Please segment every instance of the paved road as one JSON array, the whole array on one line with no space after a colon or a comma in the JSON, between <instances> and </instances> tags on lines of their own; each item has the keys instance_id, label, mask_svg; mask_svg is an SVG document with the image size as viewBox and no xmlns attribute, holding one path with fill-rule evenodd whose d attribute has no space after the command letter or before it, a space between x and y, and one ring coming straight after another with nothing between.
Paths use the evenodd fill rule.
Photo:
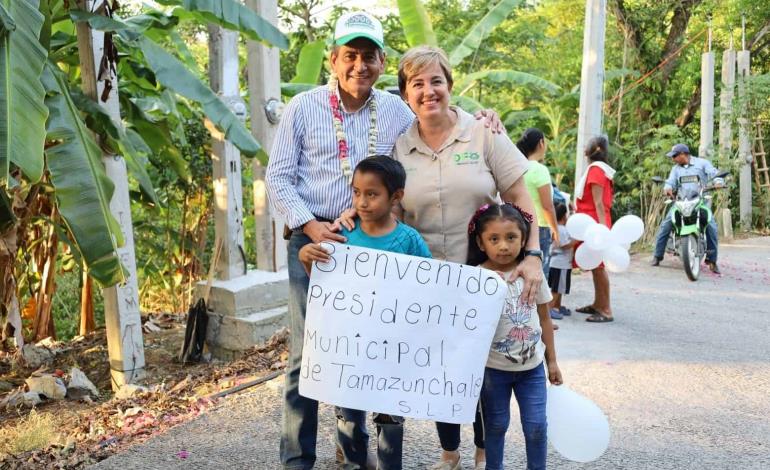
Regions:
<instances>
[{"instance_id":1,"label":"paved road","mask_svg":"<svg viewBox=\"0 0 770 470\"><path fill-rule=\"evenodd\" d=\"M659 268L647 266L647 256L636 256L629 271L611 278L616 321L608 324L587 324L580 313L561 321L556 345L567 385L595 401L608 415L613 434L607 454L591 464L572 464L550 449L549 467L563 469L770 469L770 242L770 238L755 238L721 246L721 278L706 272L696 284L688 281L677 260L667 258ZM281 404L279 380L227 400L209 413L148 442L98 464L93 469L161 468L166 469L277 469ZM438 441L430 422L409 421L405 446L405 469L424 469L438 454ZM317 469L333 469L333 411L323 405ZM512 425L506 450L508 468L525 468L521 429ZM590 274L575 276L568 305L577 306L591 300ZM471 456L472 437L470 426L465 426L462 451ZM191 453L185 461L175 456L182 448Z\"/></svg>"}]
</instances>

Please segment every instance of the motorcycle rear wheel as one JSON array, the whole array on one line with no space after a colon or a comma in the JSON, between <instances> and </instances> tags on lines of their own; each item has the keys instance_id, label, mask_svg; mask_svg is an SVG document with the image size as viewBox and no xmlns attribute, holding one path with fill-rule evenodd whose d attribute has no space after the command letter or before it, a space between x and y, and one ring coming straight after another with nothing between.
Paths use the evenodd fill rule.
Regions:
<instances>
[{"instance_id":1,"label":"motorcycle rear wheel","mask_svg":"<svg viewBox=\"0 0 770 470\"><path fill-rule=\"evenodd\" d=\"M698 248L698 239L696 235L692 234L682 238L680 242L681 244L681 255L686 275L692 281L697 281L700 271L701 259Z\"/></svg>"}]
</instances>

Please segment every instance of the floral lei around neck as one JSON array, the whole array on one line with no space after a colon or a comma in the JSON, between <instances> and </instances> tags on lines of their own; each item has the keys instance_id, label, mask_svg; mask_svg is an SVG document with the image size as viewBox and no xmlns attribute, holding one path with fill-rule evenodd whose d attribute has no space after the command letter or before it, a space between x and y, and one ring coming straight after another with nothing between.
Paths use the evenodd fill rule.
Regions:
<instances>
[{"instance_id":1,"label":"floral lei around neck","mask_svg":"<svg viewBox=\"0 0 770 470\"><path fill-rule=\"evenodd\" d=\"M349 183L352 183L353 171L350 163L348 142L343 127L343 118L340 106L340 99L337 93L338 89L338 81L336 75L332 75L328 81L330 108L331 106L336 137L338 145L338 156L343 174ZM377 106L374 91L372 90L372 94L368 104L370 115L370 122L368 144L368 152L367 156L372 156L376 154L376 146L378 133L377 126L377 115L376 110Z\"/></svg>"}]
</instances>

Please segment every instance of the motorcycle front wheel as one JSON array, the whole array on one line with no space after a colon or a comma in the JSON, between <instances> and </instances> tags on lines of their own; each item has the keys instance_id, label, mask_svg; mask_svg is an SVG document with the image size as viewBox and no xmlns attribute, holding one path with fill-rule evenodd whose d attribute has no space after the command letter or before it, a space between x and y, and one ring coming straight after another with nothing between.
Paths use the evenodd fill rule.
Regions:
<instances>
[{"instance_id":1,"label":"motorcycle front wheel","mask_svg":"<svg viewBox=\"0 0 770 470\"><path fill-rule=\"evenodd\" d=\"M687 277L692 281L696 281L698 278L700 269L701 261L698 251L698 239L696 235L692 234L682 238L680 242L681 244L681 255Z\"/></svg>"}]
</instances>

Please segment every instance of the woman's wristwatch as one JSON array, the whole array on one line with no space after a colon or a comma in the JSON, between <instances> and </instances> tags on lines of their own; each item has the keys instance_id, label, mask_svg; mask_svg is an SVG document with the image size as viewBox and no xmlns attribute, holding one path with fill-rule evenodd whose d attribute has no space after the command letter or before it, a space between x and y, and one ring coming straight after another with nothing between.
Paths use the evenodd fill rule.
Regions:
<instances>
[{"instance_id":1,"label":"woman's wristwatch","mask_svg":"<svg viewBox=\"0 0 770 470\"><path fill-rule=\"evenodd\" d=\"M533 256L539 258L540 261L543 262L543 252L540 250L525 250L524 255L527 256Z\"/></svg>"}]
</instances>

